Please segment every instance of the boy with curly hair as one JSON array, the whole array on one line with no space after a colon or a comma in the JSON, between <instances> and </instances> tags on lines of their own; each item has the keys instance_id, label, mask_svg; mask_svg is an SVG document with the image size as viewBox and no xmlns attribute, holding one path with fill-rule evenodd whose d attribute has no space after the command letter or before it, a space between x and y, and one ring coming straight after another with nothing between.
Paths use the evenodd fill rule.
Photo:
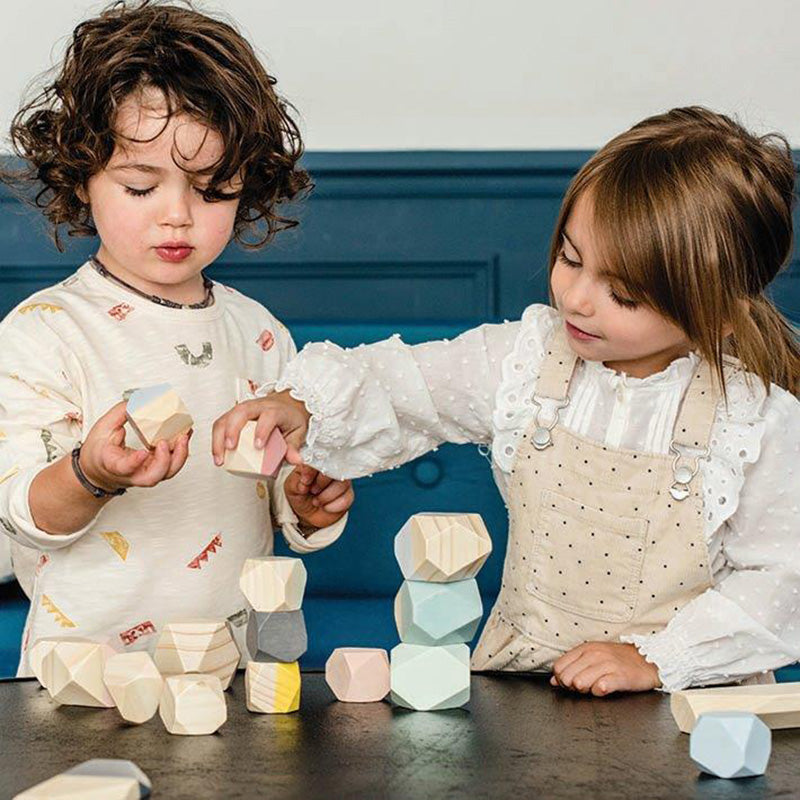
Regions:
<instances>
[{"instance_id":1,"label":"boy with curly hair","mask_svg":"<svg viewBox=\"0 0 800 800\"><path fill-rule=\"evenodd\" d=\"M14 117L11 141L28 168L4 177L19 184L38 181L37 203L52 225L57 246L61 225L71 234L100 236L98 253L62 283L32 295L0 323L0 528L10 539L16 575L31 600L18 675L30 675L26 652L31 642L45 636L109 637L118 649L153 649L162 624L184 616L225 618L241 625L245 602L237 585L244 559L272 552L272 526L280 526L291 548L303 554L329 545L341 534L354 496L349 482L329 479L310 468L284 465L275 481L252 483L215 468L209 453L212 421L255 387L274 381L296 350L289 332L263 306L202 274L232 239L257 248L294 222L279 214L280 205L309 189L309 176L297 165L303 149L298 129L249 43L229 24L193 10L191 5L118 2L76 28L56 77ZM128 446L125 398L131 389L170 382L189 407L196 429L152 449ZM199 455L188 457L191 434Z\"/></svg>"}]
</instances>

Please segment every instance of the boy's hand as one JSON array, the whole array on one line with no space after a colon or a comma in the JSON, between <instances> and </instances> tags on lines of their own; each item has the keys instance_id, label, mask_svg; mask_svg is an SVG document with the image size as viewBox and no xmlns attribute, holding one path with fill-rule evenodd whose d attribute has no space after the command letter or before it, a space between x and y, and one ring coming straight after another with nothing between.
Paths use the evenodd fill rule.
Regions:
<instances>
[{"instance_id":1,"label":"boy's hand","mask_svg":"<svg viewBox=\"0 0 800 800\"><path fill-rule=\"evenodd\" d=\"M226 450L232 450L237 447L240 433L246 422L257 419L255 444L258 449L263 447L272 431L276 427L280 430L288 446L286 459L290 464L297 465L303 464L299 451L305 441L310 415L304 403L294 399L287 390L279 393L273 393L265 397L239 403L215 421L212 431L212 452L215 464L219 466L223 465Z\"/></svg>"},{"instance_id":2,"label":"boy's hand","mask_svg":"<svg viewBox=\"0 0 800 800\"><path fill-rule=\"evenodd\" d=\"M130 487L152 487L175 476L186 463L192 431L177 437L173 442L159 441L154 449L133 449L126 446L125 438L126 402L122 401L113 407L94 424L82 446L80 457L81 468L90 482L109 491Z\"/></svg>"},{"instance_id":3,"label":"boy's hand","mask_svg":"<svg viewBox=\"0 0 800 800\"><path fill-rule=\"evenodd\" d=\"M293 510L304 525L317 528L324 528L338 521L351 506L354 500L354 492L350 481L339 481L323 475L310 466L303 465L295 468L284 483L284 492Z\"/></svg>"},{"instance_id":4,"label":"boy's hand","mask_svg":"<svg viewBox=\"0 0 800 800\"><path fill-rule=\"evenodd\" d=\"M572 649L554 663L551 684L575 691L601 696L620 691L645 691L657 688L661 685L657 667L645 659L633 644L608 642L588 642Z\"/></svg>"}]
</instances>

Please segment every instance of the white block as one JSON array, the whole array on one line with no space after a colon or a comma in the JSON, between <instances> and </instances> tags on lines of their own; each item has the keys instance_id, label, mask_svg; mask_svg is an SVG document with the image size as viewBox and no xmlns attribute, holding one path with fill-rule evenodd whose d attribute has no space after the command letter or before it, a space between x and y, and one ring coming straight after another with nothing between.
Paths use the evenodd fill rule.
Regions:
<instances>
[{"instance_id":1,"label":"white block","mask_svg":"<svg viewBox=\"0 0 800 800\"><path fill-rule=\"evenodd\" d=\"M165 684L159 708L159 713L169 733L181 735L208 735L217 731L227 719L227 708L221 682L216 676L207 674L169 675L165 680Z\"/></svg>"},{"instance_id":2,"label":"white block","mask_svg":"<svg viewBox=\"0 0 800 800\"><path fill-rule=\"evenodd\" d=\"M690 736L690 756L702 771L721 778L737 778L761 775L765 772L771 751L771 730L753 714L745 712L710 712L701 715Z\"/></svg>"}]
</instances>

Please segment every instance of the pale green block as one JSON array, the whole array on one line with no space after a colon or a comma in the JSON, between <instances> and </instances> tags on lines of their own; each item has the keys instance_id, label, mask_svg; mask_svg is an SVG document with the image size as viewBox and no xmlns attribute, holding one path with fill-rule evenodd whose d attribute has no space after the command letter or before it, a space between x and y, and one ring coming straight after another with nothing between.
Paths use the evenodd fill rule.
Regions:
<instances>
[{"instance_id":1,"label":"pale green block","mask_svg":"<svg viewBox=\"0 0 800 800\"><path fill-rule=\"evenodd\" d=\"M441 710L460 707L470 700L470 652L466 643L435 647L402 643L396 646L391 652L391 666L390 677L392 702L398 705L421 711Z\"/></svg>"},{"instance_id":2,"label":"pale green block","mask_svg":"<svg viewBox=\"0 0 800 800\"><path fill-rule=\"evenodd\" d=\"M433 583L413 581L404 581L395 599L394 611L398 632L403 643L436 646L469 642L475 636L482 617L483 607L476 579L470 579L451 583Z\"/></svg>"}]
</instances>

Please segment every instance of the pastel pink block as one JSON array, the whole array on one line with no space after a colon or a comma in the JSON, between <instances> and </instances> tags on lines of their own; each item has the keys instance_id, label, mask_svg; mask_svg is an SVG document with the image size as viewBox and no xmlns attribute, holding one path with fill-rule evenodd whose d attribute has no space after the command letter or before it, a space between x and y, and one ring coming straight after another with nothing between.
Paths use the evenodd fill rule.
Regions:
<instances>
[{"instance_id":1,"label":"pastel pink block","mask_svg":"<svg viewBox=\"0 0 800 800\"><path fill-rule=\"evenodd\" d=\"M262 473L269 477L276 477L279 471L286 454L288 447L279 429L275 428L270 435L265 445L262 466Z\"/></svg>"},{"instance_id":2,"label":"pastel pink block","mask_svg":"<svg viewBox=\"0 0 800 800\"><path fill-rule=\"evenodd\" d=\"M288 449L286 443L278 429L273 429L263 449L255 448L255 441L256 422L250 421L245 424L240 433L239 442L235 450L229 451L225 454L224 468L234 475L256 479L265 477L270 478L276 477Z\"/></svg>"},{"instance_id":3,"label":"pastel pink block","mask_svg":"<svg viewBox=\"0 0 800 800\"><path fill-rule=\"evenodd\" d=\"M377 702L383 700L390 690L390 672L388 655L385 650L380 649L352 647L354 648L338 648L333 651L326 664L326 681L338 700L345 702Z\"/></svg>"}]
</instances>

